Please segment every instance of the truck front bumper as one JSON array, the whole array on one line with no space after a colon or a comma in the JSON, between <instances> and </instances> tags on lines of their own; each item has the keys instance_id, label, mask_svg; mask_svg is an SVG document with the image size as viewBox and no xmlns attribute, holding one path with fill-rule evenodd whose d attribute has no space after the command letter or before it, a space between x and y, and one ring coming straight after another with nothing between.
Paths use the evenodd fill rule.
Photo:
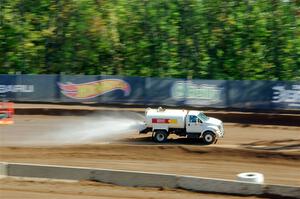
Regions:
<instances>
[{"instance_id":1,"label":"truck front bumper","mask_svg":"<svg viewBox=\"0 0 300 199\"><path fill-rule=\"evenodd\" d=\"M224 129L222 126L221 129L217 130L216 132L219 136L219 137L223 138L225 133L224 130Z\"/></svg>"}]
</instances>

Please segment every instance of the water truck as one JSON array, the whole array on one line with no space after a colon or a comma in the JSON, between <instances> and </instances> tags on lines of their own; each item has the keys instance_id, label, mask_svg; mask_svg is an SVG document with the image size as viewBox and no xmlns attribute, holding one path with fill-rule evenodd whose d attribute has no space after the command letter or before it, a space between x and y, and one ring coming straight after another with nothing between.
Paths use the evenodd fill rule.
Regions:
<instances>
[{"instance_id":1,"label":"water truck","mask_svg":"<svg viewBox=\"0 0 300 199\"><path fill-rule=\"evenodd\" d=\"M169 135L171 134L175 134L179 136L184 137L196 139L201 139L206 144L211 144L216 143L218 139L224 136L224 131L223 122L218 119L206 116L202 111L190 110L166 109L160 108L156 109L147 108L145 112L145 121L142 128L139 132L141 134L146 134L152 132L152 136L153 140L159 143L166 142Z\"/></svg>"}]
</instances>

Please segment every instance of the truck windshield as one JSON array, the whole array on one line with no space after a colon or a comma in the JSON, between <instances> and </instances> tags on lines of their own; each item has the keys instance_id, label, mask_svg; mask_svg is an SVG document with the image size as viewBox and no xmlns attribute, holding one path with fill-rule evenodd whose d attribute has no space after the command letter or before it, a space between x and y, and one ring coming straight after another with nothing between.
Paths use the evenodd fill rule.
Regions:
<instances>
[{"instance_id":1,"label":"truck windshield","mask_svg":"<svg viewBox=\"0 0 300 199\"><path fill-rule=\"evenodd\" d=\"M205 114L201 112L201 113L198 114L198 116L201 120L205 122L206 121L209 119Z\"/></svg>"}]
</instances>

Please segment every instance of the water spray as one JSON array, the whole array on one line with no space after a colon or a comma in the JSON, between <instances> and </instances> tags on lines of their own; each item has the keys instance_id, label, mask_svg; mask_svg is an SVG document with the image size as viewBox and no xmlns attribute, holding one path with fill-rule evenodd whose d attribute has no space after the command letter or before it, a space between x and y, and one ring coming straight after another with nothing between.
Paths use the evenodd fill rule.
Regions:
<instances>
[{"instance_id":1,"label":"water spray","mask_svg":"<svg viewBox=\"0 0 300 199\"><path fill-rule=\"evenodd\" d=\"M12 137L9 135L1 135L2 138L1 143L2 146L33 146L72 145L109 142L121 139L127 137L131 134L137 133L143 126L143 116L137 113L129 112L109 112L99 115L87 115L89 116L75 118L71 120L62 120L59 124L55 124L51 130L47 126L43 131L43 127L38 130L33 127L31 132L24 132L22 138Z\"/></svg>"}]
</instances>

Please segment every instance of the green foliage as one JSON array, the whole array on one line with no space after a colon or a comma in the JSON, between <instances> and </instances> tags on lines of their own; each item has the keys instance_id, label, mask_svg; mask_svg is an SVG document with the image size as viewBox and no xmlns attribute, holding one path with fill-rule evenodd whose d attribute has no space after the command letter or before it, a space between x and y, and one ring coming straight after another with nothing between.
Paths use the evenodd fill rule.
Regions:
<instances>
[{"instance_id":1,"label":"green foliage","mask_svg":"<svg viewBox=\"0 0 300 199\"><path fill-rule=\"evenodd\" d=\"M109 0L0 0L0 73L16 73L14 72L41 74L57 73L76 74L99 74L133 76L148 76L194 78L209 79L236 79L295 80L300 80L300 3L296 0L247 0L243 1L231 0Z\"/></svg>"}]
</instances>

